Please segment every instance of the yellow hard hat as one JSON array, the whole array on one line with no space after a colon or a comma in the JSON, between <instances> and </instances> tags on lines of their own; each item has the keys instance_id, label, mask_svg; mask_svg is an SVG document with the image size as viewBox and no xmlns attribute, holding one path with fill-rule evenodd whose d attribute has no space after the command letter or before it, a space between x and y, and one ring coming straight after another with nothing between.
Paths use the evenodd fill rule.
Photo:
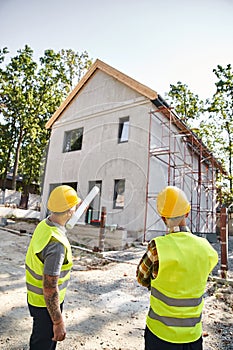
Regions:
<instances>
[{"instance_id":1,"label":"yellow hard hat","mask_svg":"<svg viewBox=\"0 0 233 350\"><path fill-rule=\"evenodd\" d=\"M161 216L167 218L172 218L181 216L186 214L190 212L191 207L189 202L184 192L180 189L175 186L167 186L158 194L157 201L157 209L160 215Z\"/></svg>"},{"instance_id":2,"label":"yellow hard hat","mask_svg":"<svg viewBox=\"0 0 233 350\"><path fill-rule=\"evenodd\" d=\"M78 204L81 200L77 195L76 191L71 187L67 185L61 185L52 190L49 197L47 206L50 211L53 212L64 212L68 210Z\"/></svg>"}]
</instances>

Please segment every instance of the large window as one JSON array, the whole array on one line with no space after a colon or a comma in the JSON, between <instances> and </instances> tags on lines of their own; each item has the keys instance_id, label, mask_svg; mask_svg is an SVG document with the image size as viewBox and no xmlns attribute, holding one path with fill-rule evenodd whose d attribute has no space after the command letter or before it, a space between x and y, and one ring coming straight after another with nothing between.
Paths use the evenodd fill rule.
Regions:
<instances>
[{"instance_id":1,"label":"large window","mask_svg":"<svg viewBox=\"0 0 233 350\"><path fill-rule=\"evenodd\" d=\"M76 129L68 131L65 132L64 143L63 152L70 152L74 151L81 150L82 146L83 132L83 128L80 128Z\"/></svg>"},{"instance_id":2,"label":"large window","mask_svg":"<svg viewBox=\"0 0 233 350\"><path fill-rule=\"evenodd\" d=\"M126 118L120 118L119 123L118 140L119 143L128 142L129 132L129 117L124 117Z\"/></svg>"},{"instance_id":3,"label":"large window","mask_svg":"<svg viewBox=\"0 0 233 350\"><path fill-rule=\"evenodd\" d=\"M114 185L114 193L113 204L113 208L124 208L125 192L125 179L116 179Z\"/></svg>"}]
</instances>

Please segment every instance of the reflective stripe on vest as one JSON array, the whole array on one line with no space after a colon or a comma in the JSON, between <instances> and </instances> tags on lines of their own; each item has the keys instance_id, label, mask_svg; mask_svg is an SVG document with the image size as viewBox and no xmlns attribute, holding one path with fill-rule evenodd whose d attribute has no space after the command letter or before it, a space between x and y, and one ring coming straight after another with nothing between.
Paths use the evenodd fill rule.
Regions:
<instances>
[{"instance_id":1,"label":"reflective stripe on vest","mask_svg":"<svg viewBox=\"0 0 233 350\"><path fill-rule=\"evenodd\" d=\"M25 267L28 272L36 279L38 280L42 280L44 278L41 275L37 274L31 269L30 268L26 263L25 266ZM60 275L59 276L60 278L64 278L70 271L71 270L63 270L65 271L60 271Z\"/></svg>"},{"instance_id":2,"label":"reflective stripe on vest","mask_svg":"<svg viewBox=\"0 0 233 350\"><path fill-rule=\"evenodd\" d=\"M150 308L148 315L149 317L153 319L161 322L167 326L172 327L193 327L201 321L201 314L199 317L191 318L178 318L161 316L157 314Z\"/></svg>"},{"instance_id":3,"label":"reflective stripe on vest","mask_svg":"<svg viewBox=\"0 0 233 350\"><path fill-rule=\"evenodd\" d=\"M192 298L178 299L169 297L158 291L156 288L152 287L151 289L151 293L152 295L166 304L170 306L185 307L189 307L193 306L193 307L197 306L201 304L203 299L202 297L198 298Z\"/></svg>"},{"instance_id":4,"label":"reflective stripe on vest","mask_svg":"<svg viewBox=\"0 0 233 350\"><path fill-rule=\"evenodd\" d=\"M50 241L50 240L54 239L59 242L64 246L65 250L65 260L66 262L62 265L58 281L59 297L59 302L61 303L64 301L66 290L70 277L70 272L72 265L72 253L70 244L67 238L61 230L57 227L48 225L44 219L38 225L32 236L27 252L26 257L25 266L26 264L26 275L27 295L29 304L38 307L46 307L46 304L43 293L43 276L44 266L43 262L39 259L38 255Z\"/></svg>"},{"instance_id":5,"label":"reflective stripe on vest","mask_svg":"<svg viewBox=\"0 0 233 350\"><path fill-rule=\"evenodd\" d=\"M27 282L26 281L27 289L30 291L34 293L39 295L43 295L43 288L40 288L32 285ZM63 284L58 285L59 291L60 291L67 287L67 286L69 282L67 279L66 281L63 282L65 283L61 283Z\"/></svg>"},{"instance_id":6,"label":"reflective stripe on vest","mask_svg":"<svg viewBox=\"0 0 233 350\"><path fill-rule=\"evenodd\" d=\"M158 274L155 279L151 279L151 285L150 308L147 317L146 323L151 332L161 339L171 343L188 343L193 342L200 338L202 331L202 326L201 321L203 304L204 304L203 296L205 289L207 279L210 272L216 264L218 260L218 256L216 251L212 247L207 240L193 235L189 232L175 232L168 235L154 238L159 258L159 265Z\"/></svg>"}]
</instances>

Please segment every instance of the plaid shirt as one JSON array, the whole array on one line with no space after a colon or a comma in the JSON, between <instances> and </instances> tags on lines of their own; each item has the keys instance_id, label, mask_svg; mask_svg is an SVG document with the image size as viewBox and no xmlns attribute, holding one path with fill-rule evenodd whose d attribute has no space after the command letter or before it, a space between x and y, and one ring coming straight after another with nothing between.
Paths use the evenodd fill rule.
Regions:
<instances>
[{"instance_id":1,"label":"plaid shirt","mask_svg":"<svg viewBox=\"0 0 233 350\"><path fill-rule=\"evenodd\" d=\"M146 252L143 256L138 265L136 275L138 283L146 287L150 290L151 286L151 279L155 279L158 275L159 263L158 255L155 241L153 240L149 242L148 247ZM174 226L173 231L168 233L171 234L174 232L190 232L189 228L186 226Z\"/></svg>"},{"instance_id":2,"label":"plaid shirt","mask_svg":"<svg viewBox=\"0 0 233 350\"><path fill-rule=\"evenodd\" d=\"M137 271L136 274L138 283L150 289L151 285L151 279L155 279L158 274L159 263L158 259L158 255L155 241L153 239L148 245L146 253L144 254L139 263L137 267Z\"/></svg>"}]
</instances>

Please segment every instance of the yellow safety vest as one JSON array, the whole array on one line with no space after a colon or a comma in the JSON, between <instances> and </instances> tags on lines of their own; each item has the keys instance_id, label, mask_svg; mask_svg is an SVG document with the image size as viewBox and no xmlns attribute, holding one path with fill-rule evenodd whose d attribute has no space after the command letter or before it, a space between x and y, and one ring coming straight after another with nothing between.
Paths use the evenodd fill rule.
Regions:
<instances>
[{"instance_id":1,"label":"yellow safety vest","mask_svg":"<svg viewBox=\"0 0 233 350\"><path fill-rule=\"evenodd\" d=\"M66 290L70 276L70 272L72 265L72 256L71 247L69 242L65 235L60 231L58 227L48 225L45 219L39 223L34 232L27 251L25 263L26 265L26 283L27 287L28 303L31 305L39 307L46 307L46 305L43 294L43 276L44 264L39 258L37 254L41 252L53 237L58 241L64 245L65 249L65 258L64 260L66 263L62 265L59 280L58 279L59 296L60 304L64 301Z\"/></svg>"},{"instance_id":2,"label":"yellow safety vest","mask_svg":"<svg viewBox=\"0 0 233 350\"><path fill-rule=\"evenodd\" d=\"M203 296L209 274L217 263L218 259L218 255L206 239L195 236L189 232L178 232L155 238L159 261L159 268L157 277L151 280L151 286L150 307L146 322L148 329L158 337L168 342L175 343L187 343L195 341L201 337L202 331L202 326L201 319L204 300Z\"/></svg>"}]
</instances>

